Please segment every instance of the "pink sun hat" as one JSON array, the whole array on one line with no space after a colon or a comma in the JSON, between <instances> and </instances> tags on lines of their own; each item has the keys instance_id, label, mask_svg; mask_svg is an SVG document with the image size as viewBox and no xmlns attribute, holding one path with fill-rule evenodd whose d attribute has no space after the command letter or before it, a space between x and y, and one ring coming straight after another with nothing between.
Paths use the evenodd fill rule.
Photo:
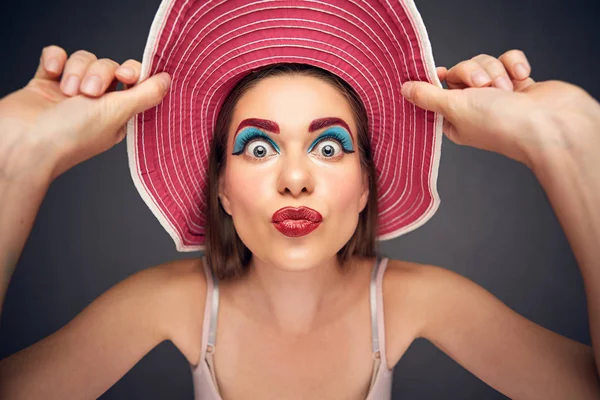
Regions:
<instances>
[{"instance_id":1,"label":"pink sun hat","mask_svg":"<svg viewBox=\"0 0 600 400\"><path fill-rule=\"evenodd\" d=\"M172 78L170 90L158 106L136 115L127 123L127 149L133 181L144 201L174 240L177 250L182 252L204 250L207 206L206 196L209 150L215 124L221 106L232 88L247 74L266 65L278 63L302 63L322 68L342 78L358 93L367 111L369 133L377 176L379 215L377 240L388 240L412 231L427 222L439 208L440 200L436 187L442 142L442 116L416 107L401 96L401 83L407 81L426 81L441 87L436 71L429 39L422 20L412 0L380 1L343 0L339 1L243 1L235 0L219 1L163 0L152 23L142 62L141 80L165 70Z\"/></svg>"}]
</instances>

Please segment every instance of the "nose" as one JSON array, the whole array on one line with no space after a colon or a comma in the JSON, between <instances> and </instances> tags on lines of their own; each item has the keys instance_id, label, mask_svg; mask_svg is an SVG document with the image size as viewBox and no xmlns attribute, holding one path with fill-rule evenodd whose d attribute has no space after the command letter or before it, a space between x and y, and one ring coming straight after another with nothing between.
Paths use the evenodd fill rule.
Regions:
<instances>
[{"instance_id":1,"label":"nose","mask_svg":"<svg viewBox=\"0 0 600 400\"><path fill-rule=\"evenodd\" d=\"M314 189L314 182L312 174L309 164L308 155L299 151L298 154L293 154L289 153L284 156L282 160L283 165L278 180L278 191L282 194L289 193L295 197L300 196L304 191L308 194L312 193Z\"/></svg>"}]
</instances>

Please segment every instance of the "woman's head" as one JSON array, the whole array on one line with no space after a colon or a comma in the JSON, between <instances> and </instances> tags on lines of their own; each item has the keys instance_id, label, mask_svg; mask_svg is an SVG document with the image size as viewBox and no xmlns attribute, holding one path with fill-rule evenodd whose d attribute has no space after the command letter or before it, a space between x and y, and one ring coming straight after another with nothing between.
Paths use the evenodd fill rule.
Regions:
<instances>
[{"instance_id":1,"label":"woman's head","mask_svg":"<svg viewBox=\"0 0 600 400\"><path fill-rule=\"evenodd\" d=\"M371 257L376 254L377 208L377 192L374 166L371 155L366 112L356 93L338 77L319 68L297 64L279 64L266 67L243 78L231 92L220 110L211 144L208 173L206 247L207 258L220 280L244 274L253 255L285 270L302 270L328 259L336 254L342 266L353 255ZM288 206L294 207L305 206L316 210L324 217L320 226L310 234L300 237L286 237L273 226L271 219L274 212Z\"/></svg>"}]
</instances>

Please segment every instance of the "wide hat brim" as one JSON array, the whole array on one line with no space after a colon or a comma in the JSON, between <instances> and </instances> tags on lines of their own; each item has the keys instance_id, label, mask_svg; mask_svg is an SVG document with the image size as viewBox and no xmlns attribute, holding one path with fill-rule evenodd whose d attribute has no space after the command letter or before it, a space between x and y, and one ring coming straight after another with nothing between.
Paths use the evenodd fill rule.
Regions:
<instances>
[{"instance_id":1,"label":"wide hat brim","mask_svg":"<svg viewBox=\"0 0 600 400\"><path fill-rule=\"evenodd\" d=\"M247 74L265 65L284 62L310 64L334 73L351 85L360 97L367 111L370 137L377 177L379 214L378 240L392 239L420 227L432 217L441 203L436 187L442 142L442 116L416 107L401 96L401 83L407 81L427 81L441 87L436 71L429 40L422 20L412 0L390 1L244 1L166 0L161 3L153 21L143 56L140 81L165 70L172 76L171 89L159 105L136 115L127 123L127 147L132 178L142 198L174 240L178 251L204 251L205 236L207 175L210 142L219 110L230 90Z\"/></svg>"}]
</instances>

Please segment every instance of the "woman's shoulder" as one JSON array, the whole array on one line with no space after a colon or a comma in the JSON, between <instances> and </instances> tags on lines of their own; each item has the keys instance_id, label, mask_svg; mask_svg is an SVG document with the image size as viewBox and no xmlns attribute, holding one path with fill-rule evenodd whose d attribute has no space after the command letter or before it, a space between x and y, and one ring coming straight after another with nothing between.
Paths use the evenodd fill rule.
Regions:
<instances>
[{"instance_id":1,"label":"woman's shoulder","mask_svg":"<svg viewBox=\"0 0 600 400\"><path fill-rule=\"evenodd\" d=\"M390 297L398 294L399 289L404 289L404 294L410 294L405 291L407 290L415 291L419 285L427 285L428 280L435 279L449 271L447 269L434 265L407 261L388 258L387 266L383 278L383 290L389 294Z\"/></svg>"},{"instance_id":2,"label":"woman's shoulder","mask_svg":"<svg viewBox=\"0 0 600 400\"><path fill-rule=\"evenodd\" d=\"M388 364L391 368L398 362L410 345L420 334L426 316L422 311L421 303L424 291L423 291L431 277L439 267L431 265L393 259L389 259L383 277L382 286L386 344L386 351Z\"/></svg>"},{"instance_id":3,"label":"woman's shoulder","mask_svg":"<svg viewBox=\"0 0 600 400\"><path fill-rule=\"evenodd\" d=\"M412 341L417 338L428 338L426 332L430 327L444 324L447 319L445 312L459 304L464 308L464 299L468 298L474 304L478 306L485 303L489 297L481 287L472 281L453 271L439 266L390 259L383 278L383 295L385 315L385 330L388 341L388 363L392 364L398 361Z\"/></svg>"},{"instance_id":4,"label":"woman's shoulder","mask_svg":"<svg viewBox=\"0 0 600 400\"><path fill-rule=\"evenodd\" d=\"M432 291L439 290L440 283L446 283L455 280L459 275L452 271L439 266L400 260L389 259L385 273L384 273L382 286L384 302L384 307L389 304L388 309L404 310L414 316L424 317L419 311L419 304L427 300ZM393 312L392 315L397 314L397 312Z\"/></svg>"},{"instance_id":5,"label":"woman's shoulder","mask_svg":"<svg viewBox=\"0 0 600 400\"><path fill-rule=\"evenodd\" d=\"M169 309L167 320L165 321L168 338L181 352L191 364L195 365L200 357L201 344L200 339L202 335L207 284L202 258L193 258L171 261L155 267L162 270L165 276L165 283L167 287L165 299L165 304Z\"/></svg>"}]
</instances>

